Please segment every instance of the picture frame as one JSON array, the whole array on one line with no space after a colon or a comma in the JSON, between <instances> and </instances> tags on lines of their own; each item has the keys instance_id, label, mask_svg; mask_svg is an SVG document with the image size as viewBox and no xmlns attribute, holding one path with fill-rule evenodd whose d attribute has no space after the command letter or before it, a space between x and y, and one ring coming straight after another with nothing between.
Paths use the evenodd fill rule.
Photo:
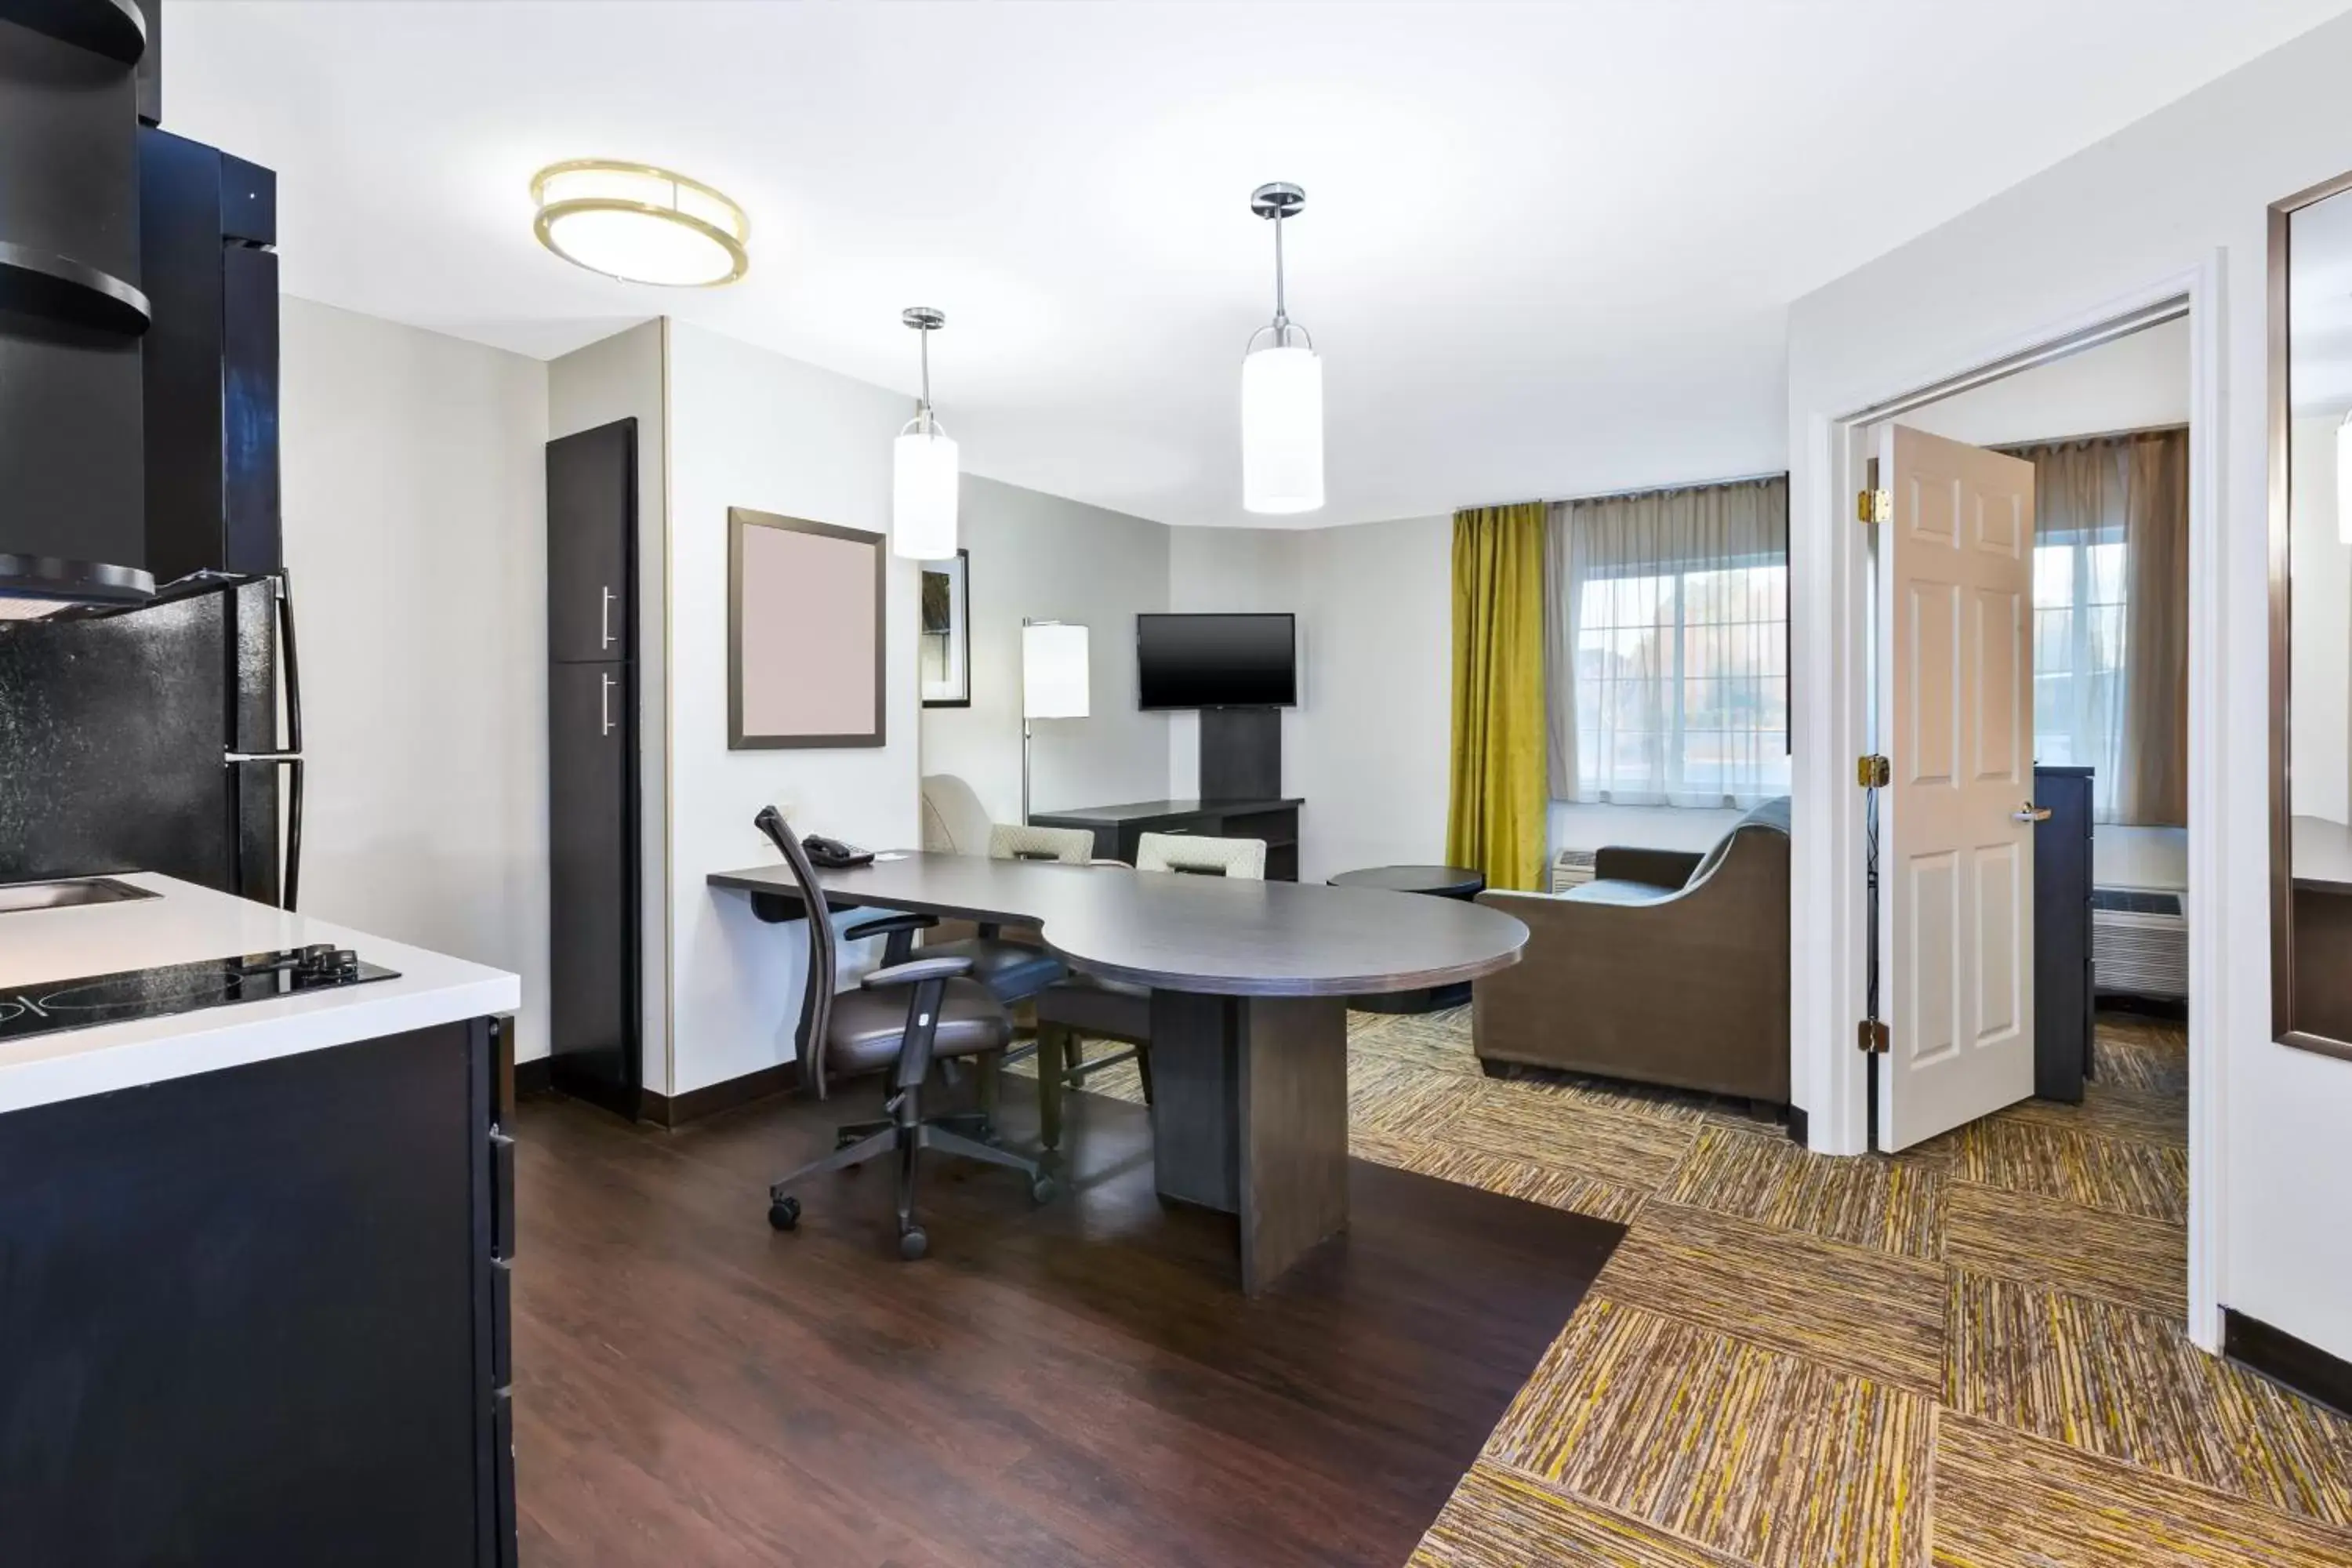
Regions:
<instances>
[{"instance_id":1,"label":"picture frame","mask_svg":"<svg viewBox=\"0 0 2352 1568\"><path fill-rule=\"evenodd\" d=\"M918 626L919 649L918 665L921 703L924 708L970 708L971 700L969 550L960 549L951 559L920 563Z\"/></svg>"},{"instance_id":2,"label":"picture frame","mask_svg":"<svg viewBox=\"0 0 2352 1568\"><path fill-rule=\"evenodd\" d=\"M881 747L886 743L887 542L880 533L732 507L729 510L729 749L740 750Z\"/></svg>"}]
</instances>

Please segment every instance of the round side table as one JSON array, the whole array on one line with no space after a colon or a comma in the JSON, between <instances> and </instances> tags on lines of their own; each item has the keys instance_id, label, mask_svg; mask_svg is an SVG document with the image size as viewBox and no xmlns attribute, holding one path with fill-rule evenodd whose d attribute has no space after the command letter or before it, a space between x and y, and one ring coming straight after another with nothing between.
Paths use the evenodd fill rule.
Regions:
<instances>
[{"instance_id":1,"label":"round side table","mask_svg":"<svg viewBox=\"0 0 2352 1568\"><path fill-rule=\"evenodd\" d=\"M1435 865L1395 865L1342 872L1328 879L1332 887L1367 889L1470 900L1486 887L1484 873L1474 868ZM1350 998L1350 1006L1364 1011L1414 1014L1432 1012L1465 1005L1471 1000L1471 985L1465 983L1426 989Z\"/></svg>"}]
</instances>

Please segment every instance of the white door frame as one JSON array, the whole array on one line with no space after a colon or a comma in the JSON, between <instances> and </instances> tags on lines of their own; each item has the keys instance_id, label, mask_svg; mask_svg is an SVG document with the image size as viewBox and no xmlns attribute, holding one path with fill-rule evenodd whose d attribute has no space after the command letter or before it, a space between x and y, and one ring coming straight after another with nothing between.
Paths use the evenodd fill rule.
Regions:
<instances>
[{"instance_id":1,"label":"white door frame","mask_svg":"<svg viewBox=\"0 0 2352 1568\"><path fill-rule=\"evenodd\" d=\"M1869 751L1870 556L1853 499L1864 486L1864 426L2185 313L2190 334L2189 816L2189 1334L2204 1349L2219 1351L2222 1297L2225 1085L2221 1050L2227 977L2221 962L2222 852L2227 781L2222 751L2225 641L2221 634L2226 559L2221 525L2227 396L2224 383L2225 262L2218 248L2196 267L1990 347L1930 381L1857 388L1806 414L1802 475L1815 477L1791 502L1806 526L1792 530L1792 603L1818 629L1797 639L1796 688L1827 695L1795 705L1792 930L1823 937L1791 946L1791 1083L1807 1113L1808 1143L1822 1153L1859 1154L1867 1147L1867 1070L1854 1035L1865 1002L1864 795L1853 781L1854 759Z\"/></svg>"}]
</instances>

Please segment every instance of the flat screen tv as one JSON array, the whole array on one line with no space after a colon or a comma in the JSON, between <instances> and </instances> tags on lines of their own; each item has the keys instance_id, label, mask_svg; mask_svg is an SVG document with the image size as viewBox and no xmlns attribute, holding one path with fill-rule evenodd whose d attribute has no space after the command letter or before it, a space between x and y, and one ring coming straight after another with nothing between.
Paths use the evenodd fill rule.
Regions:
<instances>
[{"instance_id":1,"label":"flat screen tv","mask_svg":"<svg viewBox=\"0 0 2352 1568\"><path fill-rule=\"evenodd\" d=\"M1213 614L1146 614L1137 616L1139 705L1143 710L1293 706L1297 700L1294 615L1287 613Z\"/></svg>"}]
</instances>

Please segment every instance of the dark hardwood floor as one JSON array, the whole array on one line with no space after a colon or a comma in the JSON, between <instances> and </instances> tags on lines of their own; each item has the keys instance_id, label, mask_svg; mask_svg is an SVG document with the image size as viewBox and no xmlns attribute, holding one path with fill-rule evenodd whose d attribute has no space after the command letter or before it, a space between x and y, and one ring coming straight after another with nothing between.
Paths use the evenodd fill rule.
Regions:
<instances>
[{"instance_id":1,"label":"dark hardwood floor","mask_svg":"<svg viewBox=\"0 0 2352 1568\"><path fill-rule=\"evenodd\" d=\"M1070 1170L1060 1198L1033 1208L1018 1174L934 1161L919 1202L932 1256L912 1266L896 1259L887 1166L811 1184L800 1231L780 1236L766 1225L766 1183L827 1146L835 1122L875 1113L869 1093L819 1104L795 1099L730 1112L677 1132L627 1125L577 1101L542 1099L521 1110L514 1313L514 1393L522 1555L530 1568L580 1564L1020 1565L1402 1563L1621 1236L1621 1226L1356 1161L1351 1230L1255 1302L1235 1290L1234 1219L1157 1200L1143 1110L1091 1094L1071 1097ZM1034 1106L1008 1082L1007 1135L1029 1137Z\"/></svg>"}]
</instances>

